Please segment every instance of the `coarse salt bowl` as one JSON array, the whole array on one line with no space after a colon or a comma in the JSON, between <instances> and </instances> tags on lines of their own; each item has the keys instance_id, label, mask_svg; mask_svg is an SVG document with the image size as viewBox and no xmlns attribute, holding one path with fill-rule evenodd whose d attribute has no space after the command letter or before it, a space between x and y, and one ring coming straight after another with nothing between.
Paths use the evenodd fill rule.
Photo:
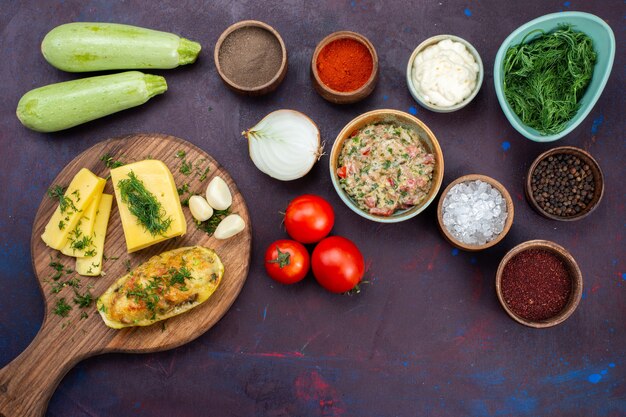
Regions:
<instances>
[{"instance_id":1,"label":"coarse salt bowl","mask_svg":"<svg viewBox=\"0 0 626 417\"><path fill-rule=\"evenodd\" d=\"M532 240L521 243L512 249L504 256L499 265L496 274L495 286L498 299L501 305L508 315L514 320L524 325L535 328L545 328L554 326L561 323L571 316L578 306L582 297L583 285L583 278L582 273L577 263L572 255L563 247L553 242L545 240ZM545 320L537 321L528 320L516 314L508 305L503 296L502 283L502 279L505 267L510 260L517 255L523 252L531 249L540 250L544 250L554 255L563 262L569 274L571 281L571 290L569 298L565 306L559 313L552 317Z\"/></svg>"},{"instance_id":2,"label":"coarse salt bowl","mask_svg":"<svg viewBox=\"0 0 626 417\"><path fill-rule=\"evenodd\" d=\"M560 12L542 16L526 23L511 33L503 42L496 55L494 65L494 81L497 98L504 114L515 130L527 138L537 142L549 142L557 140L565 136L575 129L586 117L591 111L598 100L608 80L613 64L615 53L615 38L610 26L600 18L592 14L580 12ZM594 49L597 57L592 78L579 102L579 109L575 115L561 132L551 135L543 135L536 130L525 125L511 108L504 94L504 60L507 50L512 46L519 44L526 35L535 30L549 32L564 24L572 24L574 30L583 32L592 39ZM526 42L530 42L541 34L527 37Z\"/></svg>"},{"instance_id":3,"label":"coarse salt bowl","mask_svg":"<svg viewBox=\"0 0 626 417\"><path fill-rule=\"evenodd\" d=\"M444 171L444 162L442 150L434 134L422 121L407 113L391 109L379 109L362 114L351 121L341 130L334 142L329 159L330 176L334 187L341 200L353 211L364 218L381 223L394 223L404 221L416 216L425 210L435 198L442 184ZM422 144L428 153L433 154L435 166L432 175L432 184L430 190L420 204L407 209L397 211L389 216L384 216L372 214L360 208L341 186L337 171L339 163L339 157L345 141L349 139L353 133L369 124L375 123L392 123L415 130L419 135Z\"/></svg>"},{"instance_id":4,"label":"coarse salt bowl","mask_svg":"<svg viewBox=\"0 0 626 417\"><path fill-rule=\"evenodd\" d=\"M443 34L428 38L416 47L410 57L407 65L406 76L406 80L408 88L413 98L423 107L432 111L442 113L454 112L464 107L472 101L480 89L483 81L484 73L484 67L480 56L477 50L466 40L457 36L447 34ZM451 106L439 106L428 101L414 84L412 77L413 69L415 60L418 54L425 50L426 48L436 44L444 40L451 40L463 44L474 59L478 65L479 69L475 86L470 95L460 102Z\"/></svg>"},{"instance_id":5,"label":"coarse salt bowl","mask_svg":"<svg viewBox=\"0 0 626 417\"><path fill-rule=\"evenodd\" d=\"M508 233L513 223L514 215L514 207L512 198L506 188L498 181L486 175L474 174L468 174L460 177L450 183L441 194L438 205L437 212L437 218L440 230L446 240L457 248L471 252L483 250L493 246L500 242ZM443 204L448 194L452 188L458 184L473 182L478 180L490 185L500 193L506 204L507 216L502 232L491 240L481 245L475 245L467 244L459 240L449 231L444 223L443 216Z\"/></svg>"}]
</instances>

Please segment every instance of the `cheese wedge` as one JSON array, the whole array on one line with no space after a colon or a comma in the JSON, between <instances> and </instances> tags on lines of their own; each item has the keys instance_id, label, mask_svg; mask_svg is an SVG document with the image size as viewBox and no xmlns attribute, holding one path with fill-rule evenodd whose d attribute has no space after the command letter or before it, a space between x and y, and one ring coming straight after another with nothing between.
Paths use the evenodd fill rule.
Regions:
<instances>
[{"instance_id":1,"label":"cheese wedge","mask_svg":"<svg viewBox=\"0 0 626 417\"><path fill-rule=\"evenodd\" d=\"M75 176L70 183L65 193L62 202L64 203L59 205L46 226L44 232L41 236L43 241L50 247L59 250L63 248L67 239L69 233L74 230L85 210L97 194L101 194L106 183L105 179L98 177L86 168L82 168Z\"/></svg>"},{"instance_id":2,"label":"cheese wedge","mask_svg":"<svg viewBox=\"0 0 626 417\"><path fill-rule=\"evenodd\" d=\"M115 168L110 171L127 246L127 252L131 253L170 238L186 234L186 221L182 209L173 176L167 166L159 160L145 160ZM120 181L128 179L131 172L142 183L145 188L160 204L160 219L169 221L167 229L161 233L151 233L145 224L141 222L139 218L132 213L127 202L124 202L120 191Z\"/></svg>"},{"instance_id":3,"label":"cheese wedge","mask_svg":"<svg viewBox=\"0 0 626 417\"><path fill-rule=\"evenodd\" d=\"M85 276L97 276L101 275L105 239L112 206L113 196L109 194L102 194L95 217L95 221L93 233L93 249L96 253L91 257L76 257L75 269L78 274Z\"/></svg>"},{"instance_id":4,"label":"cheese wedge","mask_svg":"<svg viewBox=\"0 0 626 417\"><path fill-rule=\"evenodd\" d=\"M61 251L64 255L75 257L83 257L90 253L92 253L94 249L93 240L93 234L96 217L101 199L103 193L98 193L89 205L84 211L76 227L69 233L65 244Z\"/></svg>"}]
</instances>

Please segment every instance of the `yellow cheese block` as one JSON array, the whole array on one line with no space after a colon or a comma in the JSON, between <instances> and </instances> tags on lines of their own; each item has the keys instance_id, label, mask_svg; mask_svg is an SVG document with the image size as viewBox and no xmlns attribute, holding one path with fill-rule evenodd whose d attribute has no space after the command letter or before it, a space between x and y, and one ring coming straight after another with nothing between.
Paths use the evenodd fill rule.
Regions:
<instances>
[{"instance_id":1,"label":"yellow cheese block","mask_svg":"<svg viewBox=\"0 0 626 417\"><path fill-rule=\"evenodd\" d=\"M156 160L146 160L126 165L110 170L117 203L126 241L128 253L134 252L167 239L186 234L186 223L173 177L169 169L163 162ZM119 185L120 181L128 179L131 172L156 199L161 206L161 220L171 220L167 229L162 233L152 234L130 210L128 204L122 201Z\"/></svg>"},{"instance_id":2,"label":"yellow cheese block","mask_svg":"<svg viewBox=\"0 0 626 417\"><path fill-rule=\"evenodd\" d=\"M97 211L102 197L102 191L94 196L93 200L84 211L77 225L72 232L69 233L64 246L61 250L62 253L68 256L79 257L83 257L94 250L93 239L93 234Z\"/></svg>"},{"instance_id":3,"label":"yellow cheese block","mask_svg":"<svg viewBox=\"0 0 626 417\"><path fill-rule=\"evenodd\" d=\"M97 176L87 169L83 167L75 176L70 183L66 191L62 200L46 226L41 238L50 247L59 250L64 246L68 235L77 225L84 211L88 206L97 194L101 194L104 188L106 180Z\"/></svg>"},{"instance_id":4,"label":"yellow cheese block","mask_svg":"<svg viewBox=\"0 0 626 417\"><path fill-rule=\"evenodd\" d=\"M84 276L100 276L102 269L102 264L105 238L113 200L113 196L109 194L102 194L95 217L95 223L93 233L93 249L96 253L91 257L77 257L75 267L77 273Z\"/></svg>"}]
</instances>

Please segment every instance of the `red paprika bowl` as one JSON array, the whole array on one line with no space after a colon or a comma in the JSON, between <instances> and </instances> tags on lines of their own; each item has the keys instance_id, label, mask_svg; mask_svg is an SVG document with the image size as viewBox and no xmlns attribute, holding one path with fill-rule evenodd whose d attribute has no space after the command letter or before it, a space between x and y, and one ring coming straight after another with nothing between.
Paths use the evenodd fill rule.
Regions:
<instances>
[{"instance_id":1,"label":"red paprika bowl","mask_svg":"<svg viewBox=\"0 0 626 417\"><path fill-rule=\"evenodd\" d=\"M354 103L363 99L370 95L374 89L378 78L378 69L379 67L377 53L372 43L364 35L349 31L341 31L332 33L324 38L317 46L314 51L311 62L311 77L315 90L325 99L333 103L340 104L345 104ZM330 43L341 39L350 39L358 42L365 46L370 53L373 63L372 71L368 80L360 87L353 91L343 92L335 90L330 87L323 82L318 71L317 64L320 53Z\"/></svg>"},{"instance_id":2,"label":"red paprika bowl","mask_svg":"<svg viewBox=\"0 0 626 417\"><path fill-rule=\"evenodd\" d=\"M583 287L583 279L581 271L572 255L565 249L559 245L553 242L545 240L530 240L522 243L516 246L507 253L503 258L500 263L496 273L496 291L499 302L510 317L517 322L530 327L537 328L545 328L555 326L561 323L571 316L578 306L581 299ZM507 263L517 255L532 249L546 251L554 255L564 263L571 281L571 289L569 298L566 304L562 310L554 316L544 320L538 321L534 321L523 318L514 312L509 306L505 300L502 289L502 280L505 267Z\"/></svg>"}]
</instances>

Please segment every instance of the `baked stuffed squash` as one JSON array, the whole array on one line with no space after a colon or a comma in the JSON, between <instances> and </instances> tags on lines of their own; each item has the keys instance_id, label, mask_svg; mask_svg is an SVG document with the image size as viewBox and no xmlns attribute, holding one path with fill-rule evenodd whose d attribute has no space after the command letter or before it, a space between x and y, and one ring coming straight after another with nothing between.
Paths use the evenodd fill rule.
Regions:
<instances>
[{"instance_id":1,"label":"baked stuffed squash","mask_svg":"<svg viewBox=\"0 0 626 417\"><path fill-rule=\"evenodd\" d=\"M185 312L206 301L213 293L220 283L224 273L224 267L219 257L213 250L199 246L174 249L153 257L115 282L97 301L97 308L106 325L115 329L134 326L146 326Z\"/></svg>"}]
</instances>

